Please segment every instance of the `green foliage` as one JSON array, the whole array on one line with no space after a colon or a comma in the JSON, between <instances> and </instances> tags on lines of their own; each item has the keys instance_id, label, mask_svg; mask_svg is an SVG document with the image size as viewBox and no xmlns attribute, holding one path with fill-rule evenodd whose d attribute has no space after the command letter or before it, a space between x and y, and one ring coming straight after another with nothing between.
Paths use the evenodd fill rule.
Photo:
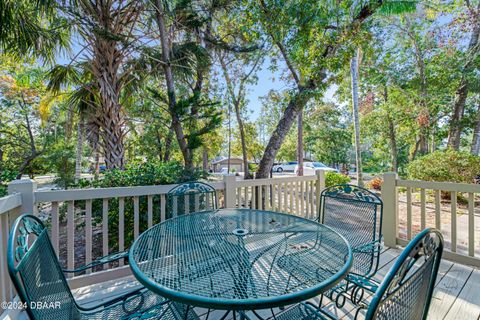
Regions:
<instances>
[{"instance_id":1,"label":"green foliage","mask_svg":"<svg viewBox=\"0 0 480 320\"><path fill-rule=\"evenodd\" d=\"M52 172L56 174L56 178L54 182L61 188L67 188L74 183L75 165L75 147L72 143L68 144L62 140L51 146L51 147L45 155L39 158L35 159L34 163L39 166L41 172Z\"/></svg>"},{"instance_id":2,"label":"green foliage","mask_svg":"<svg viewBox=\"0 0 480 320\"><path fill-rule=\"evenodd\" d=\"M409 164L407 169L409 178L414 179L429 181L468 183L473 183L476 178L480 173L480 157L469 154L465 152L460 152L449 149L444 151L437 151L428 155L424 156L413 161Z\"/></svg>"},{"instance_id":3,"label":"green foliage","mask_svg":"<svg viewBox=\"0 0 480 320\"><path fill-rule=\"evenodd\" d=\"M333 171L330 171L325 174L325 186L328 187L340 184L345 184L349 183L351 179L347 176L343 174L338 173Z\"/></svg>"},{"instance_id":4,"label":"green foliage","mask_svg":"<svg viewBox=\"0 0 480 320\"><path fill-rule=\"evenodd\" d=\"M16 177L18 173L17 171L7 169L3 169L1 170L0 171L0 197L2 197L8 194L8 182L14 180Z\"/></svg>"},{"instance_id":5,"label":"green foliage","mask_svg":"<svg viewBox=\"0 0 480 320\"><path fill-rule=\"evenodd\" d=\"M8 182L14 180L18 174L18 172L14 170L6 169L2 169L0 172L0 182L5 183L3 182Z\"/></svg>"},{"instance_id":6,"label":"green foliage","mask_svg":"<svg viewBox=\"0 0 480 320\"><path fill-rule=\"evenodd\" d=\"M258 168L258 164L253 163L249 163L249 165L248 163L249 169L251 173L255 173Z\"/></svg>"},{"instance_id":7,"label":"green foliage","mask_svg":"<svg viewBox=\"0 0 480 320\"><path fill-rule=\"evenodd\" d=\"M289 92L283 91L278 92L273 90L271 90L266 96L261 98L262 106L261 112L262 116L258 122L260 136L263 136L261 143L265 145L267 144L269 137L282 117L287 106L288 102L291 98ZM293 161L296 157L297 135L297 130L295 126L292 126L285 138L277 154L276 159L279 161Z\"/></svg>"},{"instance_id":8,"label":"green foliage","mask_svg":"<svg viewBox=\"0 0 480 320\"><path fill-rule=\"evenodd\" d=\"M128 165L125 170L112 169L106 171L104 177L98 180L90 181L84 179L80 180L76 187L81 188L93 187L98 188L156 185L172 184L198 180L201 178L206 178L206 174L202 171L197 170L193 171L185 169L179 162L171 162L162 163L152 162ZM118 248L118 234L119 198L109 199L108 212L109 242L109 248ZM125 244L127 248L133 242L134 218L134 199L127 196L124 201L125 233ZM147 229L148 225L148 219L147 215L148 207L148 200L147 196L138 196L139 213L139 227L141 232ZM103 202L100 198L92 201L92 214L97 224L102 223L103 211ZM162 205L160 196L155 194L152 199L153 223L160 223L160 213Z\"/></svg>"},{"instance_id":9,"label":"green foliage","mask_svg":"<svg viewBox=\"0 0 480 320\"><path fill-rule=\"evenodd\" d=\"M18 172L17 171L4 168L0 170L0 197L2 197L8 194L8 182L14 180L18 174Z\"/></svg>"},{"instance_id":10,"label":"green foliage","mask_svg":"<svg viewBox=\"0 0 480 320\"><path fill-rule=\"evenodd\" d=\"M308 109L304 118L304 128L305 142L308 150L312 152L318 160L324 163L337 165L348 164L350 160L349 154L352 149L352 132L346 120L349 118L348 112L345 107L332 104L317 103Z\"/></svg>"},{"instance_id":11,"label":"green foliage","mask_svg":"<svg viewBox=\"0 0 480 320\"><path fill-rule=\"evenodd\" d=\"M125 170L112 169L105 172L102 179L90 181L83 179L79 182L78 187L84 188L89 187L103 188L116 187L141 186L150 185L159 185L180 183L188 181L193 181L202 178L206 178L204 171L194 170L194 171L186 169L178 162L159 162L151 161L145 163L133 164L127 165Z\"/></svg>"}]
</instances>

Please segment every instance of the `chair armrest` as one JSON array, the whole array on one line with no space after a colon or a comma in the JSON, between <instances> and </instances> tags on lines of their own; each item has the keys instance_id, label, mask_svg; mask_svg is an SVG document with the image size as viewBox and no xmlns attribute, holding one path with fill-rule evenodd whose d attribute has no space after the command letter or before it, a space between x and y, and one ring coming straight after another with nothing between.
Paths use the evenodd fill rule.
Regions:
<instances>
[{"instance_id":1,"label":"chair armrest","mask_svg":"<svg viewBox=\"0 0 480 320\"><path fill-rule=\"evenodd\" d=\"M352 248L352 252L355 253L364 253L379 252L381 251L383 247L382 242L381 244L382 239L380 239L375 241Z\"/></svg>"},{"instance_id":2,"label":"chair armrest","mask_svg":"<svg viewBox=\"0 0 480 320\"><path fill-rule=\"evenodd\" d=\"M75 273L87 270L99 265L102 265L107 263L125 258L128 258L128 251L123 251L121 252L113 253L102 257L98 259L93 261L90 263L71 270L67 269L63 269L64 274L65 273Z\"/></svg>"}]
</instances>

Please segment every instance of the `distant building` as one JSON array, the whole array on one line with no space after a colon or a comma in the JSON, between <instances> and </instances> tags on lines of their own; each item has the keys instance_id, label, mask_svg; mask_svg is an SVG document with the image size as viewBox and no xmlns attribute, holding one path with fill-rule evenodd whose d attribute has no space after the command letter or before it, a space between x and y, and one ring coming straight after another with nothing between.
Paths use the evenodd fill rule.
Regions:
<instances>
[{"instance_id":1,"label":"distant building","mask_svg":"<svg viewBox=\"0 0 480 320\"><path fill-rule=\"evenodd\" d=\"M222 168L228 168L228 158L226 157L220 157L215 159L211 162L213 172L218 172L222 171ZM244 172L244 170L243 159L238 157L231 157L230 160L230 171L233 172Z\"/></svg>"}]
</instances>

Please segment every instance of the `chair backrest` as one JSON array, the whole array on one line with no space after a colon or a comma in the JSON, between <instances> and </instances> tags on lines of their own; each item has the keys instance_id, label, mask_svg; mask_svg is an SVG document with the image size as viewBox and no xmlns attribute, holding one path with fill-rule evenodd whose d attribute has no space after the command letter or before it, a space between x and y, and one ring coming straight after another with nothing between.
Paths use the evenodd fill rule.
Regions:
<instances>
[{"instance_id":1,"label":"chair backrest","mask_svg":"<svg viewBox=\"0 0 480 320\"><path fill-rule=\"evenodd\" d=\"M14 222L9 236L7 257L8 269L11 279L20 298L27 306L26 311L31 319L51 319L55 320L64 319L78 319L80 314L48 236L48 232L44 225L37 217L30 215L22 215Z\"/></svg>"},{"instance_id":2,"label":"chair backrest","mask_svg":"<svg viewBox=\"0 0 480 320\"><path fill-rule=\"evenodd\" d=\"M349 242L354 249L376 242L378 244L381 240L382 235L381 230L383 207L383 202L378 196L366 189L353 185L344 184L330 187L326 189L321 193L320 222L331 227L344 236ZM380 253L375 245L370 248L363 248L360 252L354 250L354 258L351 273L367 277L371 276L377 271Z\"/></svg>"},{"instance_id":3,"label":"chair backrest","mask_svg":"<svg viewBox=\"0 0 480 320\"><path fill-rule=\"evenodd\" d=\"M426 319L428 312L443 250L443 238L440 232L434 229L425 229L416 236L407 246L388 273L377 290L370 304L367 312L366 319L410 320Z\"/></svg>"},{"instance_id":4,"label":"chair backrest","mask_svg":"<svg viewBox=\"0 0 480 320\"><path fill-rule=\"evenodd\" d=\"M218 208L217 198L215 189L210 185L200 182L186 182L175 187L168 192L166 197L167 205L167 218L174 217L185 214L204 211L214 210Z\"/></svg>"}]
</instances>

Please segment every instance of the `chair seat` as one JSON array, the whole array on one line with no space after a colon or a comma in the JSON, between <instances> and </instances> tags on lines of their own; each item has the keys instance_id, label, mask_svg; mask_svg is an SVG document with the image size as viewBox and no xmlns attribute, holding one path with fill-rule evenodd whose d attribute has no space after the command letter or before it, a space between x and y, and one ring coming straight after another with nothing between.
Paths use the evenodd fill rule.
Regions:
<instances>
[{"instance_id":1,"label":"chair seat","mask_svg":"<svg viewBox=\"0 0 480 320\"><path fill-rule=\"evenodd\" d=\"M293 320L291 319L300 320L309 320L326 319L321 314L317 312L311 307L303 303L300 303L280 314L275 317L276 320Z\"/></svg>"},{"instance_id":2,"label":"chair seat","mask_svg":"<svg viewBox=\"0 0 480 320\"><path fill-rule=\"evenodd\" d=\"M140 291L136 294L129 297L126 300L104 308L100 308L97 310L82 313L80 319L90 320L111 319L143 319L153 319L178 320L182 319L189 320L194 320L199 319L192 307L170 301L146 289Z\"/></svg>"}]
</instances>

